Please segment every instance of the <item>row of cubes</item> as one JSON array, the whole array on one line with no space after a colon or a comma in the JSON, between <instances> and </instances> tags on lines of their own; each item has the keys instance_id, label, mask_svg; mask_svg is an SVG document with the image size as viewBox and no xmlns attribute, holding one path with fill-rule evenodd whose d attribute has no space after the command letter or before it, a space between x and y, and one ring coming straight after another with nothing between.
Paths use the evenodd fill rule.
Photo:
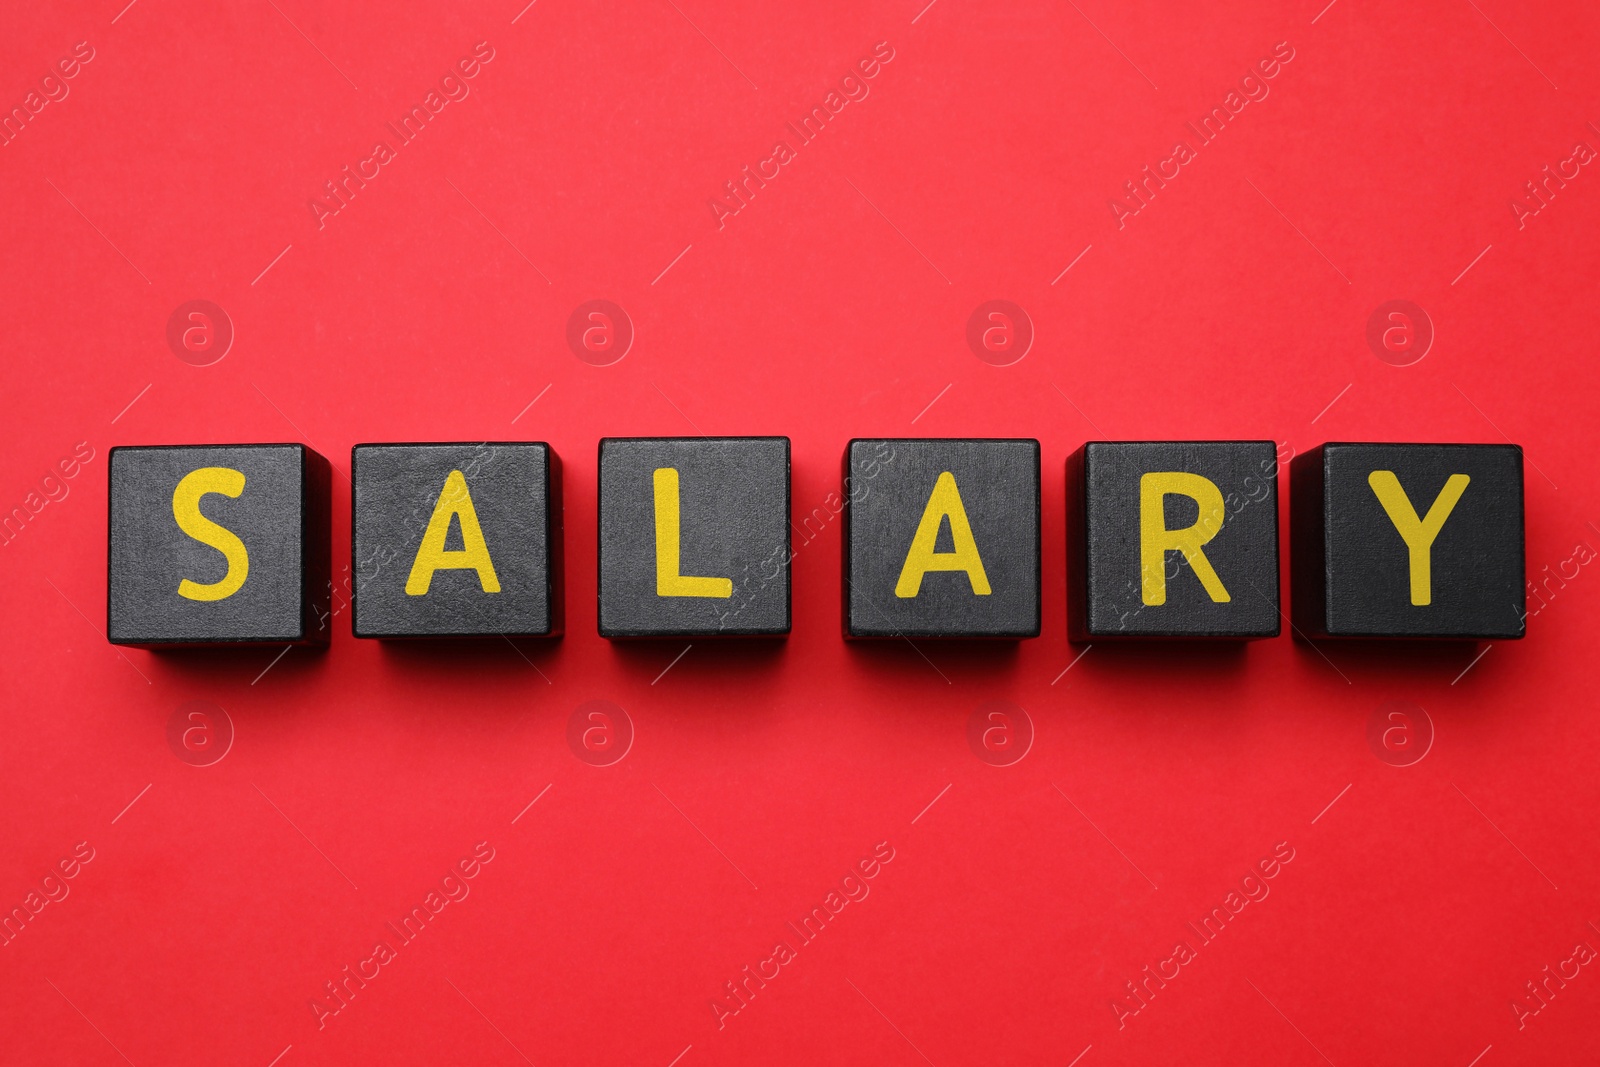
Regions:
<instances>
[{"instance_id":1,"label":"row of cubes","mask_svg":"<svg viewBox=\"0 0 1600 1067\"><path fill-rule=\"evenodd\" d=\"M789 439L783 437L602 439L598 475L598 630L606 638L784 635L791 629L791 568L800 550L836 523L841 527L843 632L850 638L1030 638L1041 628L1041 472L1039 443L1031 439L856 439L845 448L842 485L813 506L791 507ZM1294 628L1305 637L1521 638L1525 619L1523 457L1515 445L1329 443L1295 458L1290 467ZM108 636L112 643L154 648L218 644L327 642L336 611L331 569L330 464L303 444L115 447L110 461ZM1067 461L1068 622L1070 638L1271 638L1280 634L1278 450L1272 442L1088 442ZM352 523L349 599L357 638L557 636L563 616L561 463L544 443L359 444L351 451Z\"/></svg>"}]
</instances>

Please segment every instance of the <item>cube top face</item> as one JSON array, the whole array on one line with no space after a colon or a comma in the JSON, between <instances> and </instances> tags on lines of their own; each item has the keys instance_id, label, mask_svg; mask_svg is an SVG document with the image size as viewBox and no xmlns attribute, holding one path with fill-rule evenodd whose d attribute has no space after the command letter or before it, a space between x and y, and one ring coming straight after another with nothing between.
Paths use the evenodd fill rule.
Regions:
<instances>
[{"instance_id":1,"label":"cube top face","mask_svg":"<svg viewBox=\"0 0 1600 1067\"><path fill-rule=\"evenodd\" d=\"M1323 632L1333 637L1520 638L1525 632L1525 572L1523 469L1521 448L1511 445L1365 444L1328 443L1321 450Z\"/></svg>"},{"instance_id":2,"label":"cube top face","mask_svg":"<svg viewBox=\"0 0 1600 1067\"><path fill-rule=\"evenodd\" d=\"M112 643L155 647L239 643L297 643L327 640L326 620L312 606L325 600L328 577L328 490L326 461L299 444L113 447L110 460L107 636Z\"/></svg>"},{"instance_id":3,"label":"cube top face","mask_svg":"<svg viewBox=\"0 0 1600 1067\"><path fill-rule=\"evenodd\" d=\"M1040 447L1033 439L859 439L850 441L845 454L845 630L847 637L1029 638L1040 632Z\"/></svg>"},{"instance_id":4,"label":"cube top face","mask_svg":"<svg viewBox=\"0 0 1600 1067\"><path fill-rule=\"evenodd\" d=\"M352 575L353 629L356 637L401 638L553 635L560 629L559 576L560 515L559 462L545 443L482 442L478 443L366 444L352 448Z\"/></svg>"},{"instance_id":5,"label":"cube top face","mask_svg":"<svg viewBox=\"0 0 1600 1067\"><path fill-rule=\"evenodd\" d=\"M788 634L791 626L790 559L790 443L787 437L604 438L599 445L598 629L604 637L752 636Z\"/></svg>"},{"instance_id":6,"label":"cube top face","mask_svg":"<svg viewBox=\"0 0 1600 1067\"><path fill-rule=\"evenodd\" d=\"M1073 579L1074 636L1090 639L1122 637L1251 639L1277 636L1280 631L1276 444L1269 441L1213 442L1090 442L1081 452L1081 484L1074 484L1070 522L1081 526L1081 545L1068 567L1082 568L1081 580Z\"/></svg>"}]
</instances>

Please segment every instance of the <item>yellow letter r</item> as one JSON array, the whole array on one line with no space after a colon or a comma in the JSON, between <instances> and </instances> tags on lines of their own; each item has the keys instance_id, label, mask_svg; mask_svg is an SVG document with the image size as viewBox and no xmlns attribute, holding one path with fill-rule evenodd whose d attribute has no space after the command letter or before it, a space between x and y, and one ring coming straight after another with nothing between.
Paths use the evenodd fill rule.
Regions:
<instances>
[{"instance_id":1,"label":"yellow letter r","mask_svg":"<svg viewBox=\"0 0 1600 1067\"><path fill-rule=\"evenodd\" d=\"M1156 607L1166 603L1165 552L1172 549L1180 550L1213 603L1229 603L1231 597L1204 553L1203 546L1219 532L1225 513L1224 498L1215 483L1201 476L1183 472L1152 472L1142 475L1140 483L1141 585L1142 603ZM1188 496L1196 502L1199 512L1195 525L1174 531L1165 526L1164 502L1167 495Z\"/></svg>"}]
</instances>

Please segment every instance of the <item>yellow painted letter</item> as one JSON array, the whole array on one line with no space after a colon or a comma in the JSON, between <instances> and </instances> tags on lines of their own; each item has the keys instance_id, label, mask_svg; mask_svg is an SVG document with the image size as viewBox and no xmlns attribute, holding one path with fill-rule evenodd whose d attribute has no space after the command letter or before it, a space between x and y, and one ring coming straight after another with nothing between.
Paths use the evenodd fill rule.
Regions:
<instances>
[{"instance_id":1,"label":"yellow painted letter","mask_svg":"<svg viewBox=\"0 0 1600 1067\"><path fill-rule=\"evenodd\" d=\"M1202 547L1220 531L1225 512L1223 496L1216 485L1202 476L1181 472L1152 472L1143 474L1140 483L1141 590L1144 605L1158 606L1166 603L1165 552L1172 549L1180 550L1213 602L1228 603L1231 597L1205 555ZM1180 530L1170 530L1165 527L1164 502L1166 495L1189 496L1198 505L1198 516L1194 525Z\"/></svg>"},{"instance_id":2,"label":"yellow painted letter","mask_svg":"<svg viewBox=\"0 0 1600 1067\"><path fill-rule=\"evenodd\" d=\"M946 471L940 474L923 513L895 588L896 597L911 598L919 594L923 576L930 571L965 571L974 595L988 595L992 592L953 474ZM949 520L954 551L946 553L934 552L942 521Z\"/></svg>"},{"instance_id":3,"label":"yellow painted letter","mask_svg":"<svg viewBox=\"0 0 1600 1067\"><path fill-rule=\"evenodd\" d=\"M213 492L237 499L245 488L246 478L242 472L229 468L211 467L194 470L180 480L173 494L173 513L178 526L188 536L221 552L229 568L220 581L209 584L196 583L186 578L180 581L177 593L184 598L204 602L220 601L238 591L248 576L249 564L246 546L233 532L207 519L200 511L199 504L202 497Z\"/></svg>"},{"instance_id":4,"label":"yellow painted letter","mask_svg":"<svg viewBox=\"0 0 1600 1067\"><path fill-rule=\"evenodd\" d=\"M657 468L653 474L656 539L657 596L728 598L732 596L733 584L731 578L688 576L681 575L681 536L679 474L675 468Z\"/></svg>"},{"instance_id":5,"label":"yellow painted letter","mask_svg":"<svg viewBox=\"0 0 1600 1067\"><path fill-rule=\"evenodd\" d=\"M1393 471L1372 471L1368 478L1369 484L1410 551L1410 602L1417 607L1431 604L1431 546L1470 481L1468 474L1454 474L1450 476L1425 517L1420 520Z\"/></svg>"},{"instance_id":6,"label":"yellow painted letter","mask_svg":"<svg viewBox=\"0 0 1600 1067\"><path fill-rule=\"evenodd\" d=\"M477 572L482 592L499 593L501 589L464 476L459 470L452 470L445 482L423 537L405 588L407 595L417 596L428 593L434 572L440 569L471 569ZM445 544L452 516L459 518L463 549L446 551Z\"/></svg>"}]
</instances>

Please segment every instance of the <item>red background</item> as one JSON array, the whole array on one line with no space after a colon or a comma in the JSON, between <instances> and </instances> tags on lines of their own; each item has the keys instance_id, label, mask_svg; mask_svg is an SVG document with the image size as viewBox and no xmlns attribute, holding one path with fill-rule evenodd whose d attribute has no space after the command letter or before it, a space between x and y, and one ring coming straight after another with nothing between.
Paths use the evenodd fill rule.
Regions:
<instances>
[{"instance_id":1,"label":"red background","mask_svg":"<svg viewBox=\"0 0 1600 1067\"><path fill-rule=\"evenodd\" d=\"M9 912L82 840L96 856L0 955L0 1060L9 1063L819 1063L1557 1064L1600 1055L1600 976L1587 966L1519 1030L1511 1000L1599 930L1591 567L1549 595L1523 641L1476 648L1305 646L1286 635L1236 653L1094 646L1067 673L1062 463L1084 439L1272 438L1300 452L1324 440L1515 441L1526 448L1529 576L1600 540L1592 472L1599 177L1587 167L1520 229L1509 201L1595 131L1600 12L1579 3L1043 3L1030 0L738 5L715 0L472 2L399 7L361 1L112 2L12 6L0 38L0 98L11 107L80 39L96 56L0 155L5 230L0 502L9 513L80 440L95 456L1 551L0 904ZM558 642L405 650L354 640L341 613L331 649L155 655L104 642L106 451L114 444L304 440L345 474L356 441L547 439L566 462L567 636ZM610 644L595 635L595 454L599 436L789 434L796 516L824 502L849 436L1038 436L1044 456L1044 634L1013 648L844 644L839 634L838 522L798 551L792 636L780 645ZM870 88L720 231L706 203L882 40L896 52ZM496 56L426 130L320 230L307 204L481 40ZM496 859L324 1029L308 1004L482 840ZM1123 229L1107 203L1283 40L1295 59ZM720 1030L710 1003L883 840L896 856L827 930ZM1282 841L1296 857L1196 960L1121 1028L1111 1002ZM626 359L596 368L567 350L566 316L593 297L622 304L638 330ZM966 317L992 297L1020 303L1038 333L1026 359L995 368L966 348ZM167 348L167 316L194 297L222 305L238 335L226 359L195 368ZM1417 301L1437 330L1426 359L1395 368L1368 349L1367 316L1393 297ZM568 748L567 718L591 698L623 706L638 735L623 761L594 768ZM1026 708L1037 737L1020 763L991 767L967 743L973 710L998 699ZM1437 738L1421 763L1394 768L1368 747L1368 720L1396 699L1425 708ZM166 742L169 718L197 698L224 708L237 737L221 763L191 767ZM335 477L334 560L348 557L348 483Z\"/></svg>"}]
</instances>

